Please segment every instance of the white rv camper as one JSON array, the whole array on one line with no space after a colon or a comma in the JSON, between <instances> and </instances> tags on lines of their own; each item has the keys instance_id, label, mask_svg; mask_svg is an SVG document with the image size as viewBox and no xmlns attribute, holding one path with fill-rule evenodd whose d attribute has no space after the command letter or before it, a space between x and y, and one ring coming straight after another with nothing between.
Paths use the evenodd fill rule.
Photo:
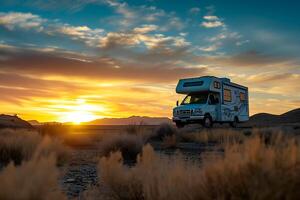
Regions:
<instances>
[{"instance_id":1,"label":"white rv camper","mask_svg":"<svg viewBox=\"0 0 300 200\"><path fill-rule=\"evenodd\" d=\"M248 88L232 82L227 78L219 78L212 76L204 76L202 77L183 79L179 80L176 89L177 93L186 95L180 105L177 100L177 105L173 110L173 121L176 123L177 127L182 127L187 124L192 123L200 123L206 127L211 127L214 122L224 123L227 122L231 124L234 128L238 122L243 122L249 120L249 111Z\"/></svg>"}]
</instances>

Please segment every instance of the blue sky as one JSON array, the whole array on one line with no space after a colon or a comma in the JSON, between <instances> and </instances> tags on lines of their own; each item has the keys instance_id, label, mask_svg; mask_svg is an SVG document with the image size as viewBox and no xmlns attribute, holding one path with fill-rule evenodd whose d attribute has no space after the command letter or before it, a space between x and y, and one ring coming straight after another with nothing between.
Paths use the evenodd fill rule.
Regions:
<instances>
[{"instance_id":1,"label":"blue sky","mask_svg":"<svg viewBox=\"0 0 300 200\"><path fill-rule=\"evenodd\" d=\"M179 78L207 75L225 76L249 87L251 94L251 113L264 112L281 113L300 106L300 96L294 91L299 91L300 69L299 53L300 49L300 14L298 10L300 3L296 1L245 1L173 0L124 1L112 0L103 0L73 1L67 0L53 1L29 0L20 1L1 1L0 16L0 89L5 96L2 103L27 118L47 118L28 114L34 110L45 108L46 117L56 120L60 106L52 102L58 99L67 104L75 104L83 99L92 105L102 107L104 111L93 113L95 117L140 115L169 116L174 101L181 97L174 94L174 88ZM113 102L109 99L119 96L123 102ZM132 92L136 93L139 99L130 97ZM25 87L24 83L37 83L39 87L31 84ZM74 88L75 93L68 92L67 88ZM139 105L139 110L133 109L131 105ZM158 97L163 100L159 102L154 100ZM2 112L9 112L4 109L0 107ZM120 91L120 85L126 88ZM123 92L128 97L123 99ZM66 109L62 112L71 112ZM13 81L7 81L8 77Z\"/></svg>"}]
</instances>

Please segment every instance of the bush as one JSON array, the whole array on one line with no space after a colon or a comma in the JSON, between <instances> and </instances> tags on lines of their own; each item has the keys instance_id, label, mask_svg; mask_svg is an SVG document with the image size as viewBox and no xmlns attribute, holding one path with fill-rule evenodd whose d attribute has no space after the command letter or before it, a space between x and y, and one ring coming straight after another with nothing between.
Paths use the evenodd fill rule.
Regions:
<instances>
[{"instance_id":1,"label":"bush","mask_svg":"<svg viewBox=\"0 0 300 200\"><path fill-rule=\"evenodd\" d=\"M177 147L177 143L178 143L176 135L172 135L170 136L165 136L163 139L162 147L163 146L165 148L175 148Z\"/></svg>"},{"instance_id":2,"label":"bush","mask_svg":"<svg viewBox=\"0 0 300 200\"><path fill-rule=\"evenodd\" d=\"M60 165L66 161L68 157L68 151L63 145L59 139L52 138L46 137L48 136L42 137L41 135L34 131L25 130L21 129L17 130L8 129L4 129L0 131L0 163L3 165L7 165L11 161L13 161L15 165L20 165L23 161L27 161L34 157L38 157L47 156L53 153L57 155L57 164Z\"/></svg>"},{"instance_id":3,"label":"bush","mask_svg":"<svg viewBox=\"0 0 300 200\"><path fill-rule=\"evenodd\" d=\"M133 135L125 134L121 134L119 135L115 135L107 137L103 139L99 146L100 152L101 150L101 155L106 156L107 156L112 152L120 151L125 162L126 161L130 161L135 162L137 158L137 156L142 150L142 149L144 142L142 136Z\"/></svg>"},{"instance_id":4,"label":"bush","mask_svg":"<svg viewBox=\"0 0 300 200\"><path fill-rule=\"evenodd\" d=\"M23 163L17 167L11 163L6 167L0 171L0 199L21 200L19 199L27 200L36 199L34 200L55 199L59 200L62 199L66 199L64 195L60 191L58 185L58 171L55 165L55 155L49 155L49 156L38 158L37 157Z\"/></svg>"},{"instance_id":5,"label":"bush","mask_svg":"<svg viewBox=\"0 0 300 200\"><path fill-rule=\"evenodd\" d=\"M156 139L163 140L163 138L167 136L171 136L177 134L177 130L173 125L166 123L164 123L160 125L157 129L152 137L152 139Z\"/></svg>"},{"instance_id":6,"label":"bush","mask_svg":"<svg viewBox=\"0 0 300 200\"><path fill-rule=\"evenodd\" d=\"M70 132L71 127L66 125L64 125L60 123L46 123L39 126L38 127L38 132L43 136L58 137L62 137Z\"/></svg>"},{"instance_id":7,"label":"bush","mask_svg":"<svg viewBox=\"0 0 300 200\"><path fill-rule=\"evenodd\" d=\"M298 188L300 184L300 149L298 143L293 139L282 137L279 141L278 137L272 140L272 143L266 144L262 137L254 136L244 140L242 143L226 143L224 157L216 157L213 159L203 159L202 166L186 162L181 158L170 159L158 157L150 146L145 147L135 166L130 168L122 165L121 153L117 152L113 154L108 158L101 158L99 165L99 172L104 181L111 189L113 193L112 196L118 199L143 199L150 200L155 199L159 200L172 199L184 200L187 199L297 199L300 195Z\"/></svg>"}]
</instances>

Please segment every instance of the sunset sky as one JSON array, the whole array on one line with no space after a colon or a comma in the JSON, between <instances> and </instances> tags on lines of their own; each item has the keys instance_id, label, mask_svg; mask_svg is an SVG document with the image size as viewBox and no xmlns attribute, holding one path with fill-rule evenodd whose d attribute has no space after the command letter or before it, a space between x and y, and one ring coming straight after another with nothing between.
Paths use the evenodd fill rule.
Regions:
<instances>
[{"instance_id":1,"label":"sunset sky","mask_svg":"<svg viewBox=\"0 0 300 200\"><path fill-rule=\"evenodd\" d=\"M172 111L177 99L183 98L175 93L176 82L181 78L211 75L230 78L235 82L249 87L250 97L250 114L265 112L279 114L300 106L300 4L295 1L284 1L192 0L148 0L142 1L94 0L54 0L50 1L34 0L17 1L11 0L0 0L0 113L16 114L25 119L35 119L41 121L87 121L104 117L127 117L132 115L149 116L162 116L171 117Z\"/></svg>"}]
</instances>

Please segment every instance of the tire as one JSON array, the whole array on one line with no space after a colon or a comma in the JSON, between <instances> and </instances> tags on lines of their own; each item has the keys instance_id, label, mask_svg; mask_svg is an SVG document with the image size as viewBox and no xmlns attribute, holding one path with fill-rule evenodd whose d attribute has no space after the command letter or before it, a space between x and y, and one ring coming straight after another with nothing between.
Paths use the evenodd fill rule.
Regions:
<instances>
[{"instance_id":1,"label":"tire","mask_svg":"<svg viewBox=\"0 0 300 200\"><path fill-rule=\"evenodd\" d=\"M238 122L239 122L237 117L235 117L233 122L230 122L230 126L233 128L236 128L238 124Z\"/></svg>"},{"instance_id":2,"label":"tire","mask_svg":"<svg viewBox=\"0 0 300 200\"><path fill-rule=\"evenodd\" d=\"M213 125L212 118L209 116L205 116L202 123L203 127L207 128L211 128Z\"/></svg>"},{"instance_id":3,"label":"tire","mask_svg":"<svg viewBox=\"0 0 300 200\"><path fill-rule=\"evenodd\" d=\"M183 128L185 124L181 122L176 122L176 127L179 128Z\"/></svg>"}]
</instances>

